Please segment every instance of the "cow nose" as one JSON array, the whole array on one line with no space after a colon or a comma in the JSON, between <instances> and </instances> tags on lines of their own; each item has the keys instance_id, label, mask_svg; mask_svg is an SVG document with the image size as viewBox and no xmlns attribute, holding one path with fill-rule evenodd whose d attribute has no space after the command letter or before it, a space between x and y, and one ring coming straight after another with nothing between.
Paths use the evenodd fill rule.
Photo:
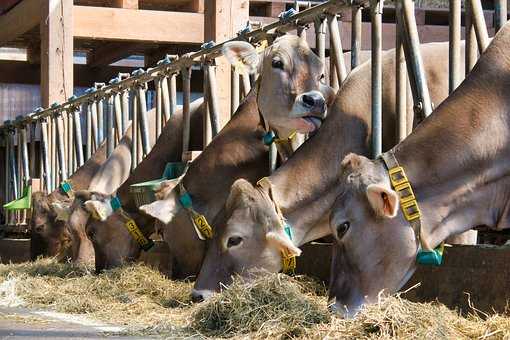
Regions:
<instances>
[{"instance_id":1,"label":"cow nose","mask_svg":"<svg viewBox=\"0 0 510 340\"><path fill-rule=\"evenodd\" d=\"M192 289L191 297L193 302L201 302L208 299L211 295L212 297L212 292L208 290L204 290Z\"/></svg>"},{"instance_id":2,"label":"cow nose","mask_svg":"<svg viewBox=\"0 0 510 340\"><path fill-rule=\"evenodd\" d=\"M311 95L306 94L302 96L302 100L305 105L311 108L315 106L316 104L316 99Z\"/></svg>"}]
</instances>

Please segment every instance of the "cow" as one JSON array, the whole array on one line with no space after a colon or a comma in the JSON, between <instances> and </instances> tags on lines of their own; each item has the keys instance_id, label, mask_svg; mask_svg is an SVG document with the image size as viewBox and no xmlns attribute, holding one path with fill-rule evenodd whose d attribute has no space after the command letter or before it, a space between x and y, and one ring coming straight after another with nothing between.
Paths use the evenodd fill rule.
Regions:
<instances>
[{"instance_id":1,"label":"cow","mask_svg":"<svg viewBox=\"0 0 510 340\"><path fill-rule=\"evenodd\" d=\"M377 301L379 292L392 293L400 289L414 272L417 262L439 265L440 253L435 248L449 236L479 225L486 225L497 230L508 228L510 201L510 99L508 95L510 88L510 25L506 24L497 34L472 71L454 93L437 108L427 120L402 142L374 161L352 153L343 159L338 189L339 193L331 214L330 223L336 242L333 256L330 289L334 309L347 317L355 315L362 305Z\"/></svg>"},{"instance_id":2,"label":"cow","mask_svg":"<svg viewBox=\"0 0 510 340\"><path fill-rule=\"evenodd\" d=\"M134 200L129 191L130 185L161 177L166 163L180 161L182 154L182 110L178 110L169 120L151 151L130 175L131 160L119 162L112 158L111 169L103 171L94 180L95 186L91 186L88 190L83 190L76 193L69 219L69 226L79 234L79 239L77 253L94 254L96 272L115 267L124 263L136 260L141 252L141 248L124 226L127 218L116 213L104 216L103 211L110 209L110 203L112 195L115 191L122 204L122 208L136 223L145 237L149 237L154 231L154 222L152 218L139 212ZM192 128L190 144L191 149L201 148L202 144L202 121L205 109L202 98L192 102L190 107ZM116 187L109 185L114 179L109 170L123 168L128 172L123 181ZM124 160L128 158L129 150L124 150ZM89 218L91 214L98 215L101 219Z\"/></svg>"},{"instance_id":3,"label":"cow","mask_svg":"<svg viewBox=\"0 0 510 340\"><path fill-rule=\"evenodd\" d=\"M192 294L196 300L208 297L223 284L229 284L234 273L246 273L247 269L259 267L275 273L282 269L282 253L298 257L302 251L297 247L303 244L330 234L328 213L339 191L337 183L341 160L348 152L368 155L371 121L370 117L371 97L371 63L366 62L351 72L347 79L342 85L323 125L317 134L304 143L288 161L268 178L255 185L241 179L234 183L225 207L225 213L214 224L217 231L210 245ZM432 99L437 105L448 96L448 43L433 43L420 46ZM383 147L386 151L397 142L395 135L395 51L383 52ZM413 126L412 100L408 97L407 126ZM292 227L292 241L285 229L285 222Z\"/></svg>"},{"instance_id":4,"label":"cow","mask_svg":"<svg viewBox=\"0 0 510 340\"><path fill-rule=\"evenodd\" d=\"M232 65L242 65L248 72L260 74L257 84L258 90L257 103L266 131L273 130L279 140L288 143L277 143L277 148L283 160L286 160L299 145L301 138L294 138L296 133L304 134L313 133L320 127L327 113L327 107L334 98L334 90L324 83L324 65L320 59L310 48L305 40L293 35L285 35L278 38L260 54L255 47L249 43L241 41L227 42L222 49L223 53Z\"/></svg>"}]
</instances>

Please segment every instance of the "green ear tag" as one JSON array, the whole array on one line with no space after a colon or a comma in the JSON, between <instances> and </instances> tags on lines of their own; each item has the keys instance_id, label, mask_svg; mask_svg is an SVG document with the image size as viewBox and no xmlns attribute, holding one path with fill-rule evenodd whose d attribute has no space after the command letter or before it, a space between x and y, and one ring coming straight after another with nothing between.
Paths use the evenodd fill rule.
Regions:
<instances>
[{"instance_id":1,"label":"green ear tag","mask_svg":"<svg viewBox=\"0 0 510 340\"><path fill-rule=\"evenodd\" d=\"M116 196L115 196L111 198L110 202L111 208L112 206L113 211L115 211L121 208L121 203L120 199Z\"/></svg>"}]
</instances>

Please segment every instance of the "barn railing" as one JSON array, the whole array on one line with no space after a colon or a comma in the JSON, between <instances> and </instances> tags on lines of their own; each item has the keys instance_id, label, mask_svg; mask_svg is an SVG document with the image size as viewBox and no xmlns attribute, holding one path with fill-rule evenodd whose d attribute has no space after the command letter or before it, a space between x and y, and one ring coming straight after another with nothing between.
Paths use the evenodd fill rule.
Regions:
<instances>
[{"instance_id":1,"label":"barn railing","mask_svg":"<svg viewBox=\"0 0 510 340\"><path fill-rule=\"evenodd\" d=\"M56 103L45 109L39 108L27 116L0 126L0 146L4 146L3 161L3 186L2 199L4 203L26 195L31 177L41 176L41 189L49 193L55 189L90 158L104 141L109 156L126 131L130 118L132 122L132 170L136 167L150 151L154 143L149 137L147 114L148 87L155 88L156 139L176 109L176 78L180 73L183 84L183 153L189 150L190 129L191 69L199 67L204 71L205 86L204 91L208 112L204 126L209 126L209 136L214 136L220 130L217 94L218 85L215 75L215 58L219 57L224 42L203 44L199 51L179 56L168 56L152 68L138 70L130 74L120 74L106 84L98 82L81 96L73 96L65 103ZM372 153L374 157L382 152L382 15L384 2L380 0L331 0L315 5L307 1L296 1L295 9L282 13L276 22L257 28L249 25L231 40L245 40L257 46L267 41L270 45L276 36L295 31L304 38L309 27L314 26L317 53L322 60L326 61L326 33L330 38L330 84L337 89L347 75L339 29L338 14L346 10L352 10L351 68L358 66L361 46L362 8L370 8L371 20L372 100ZM410 82L415 109L424 118L433 111L419 48L419 40L414 13L413 0L395 0L397 25L396 43L396 87L398 122L396 127L399 138L403 139L409 131L405 118L407 78ZM467 0L466 5L466 70L471 70L478 56L487 46L489 40L480 0ZM461 0L450 0L450 92L460 83L460 47L461 27L460 16ZM249 75L233 67L231 105L233 114L240 103L240 87L245 96L251 87ZM495 0L496 28L500 28L506 21L506 1ZM8 225L24 221L24 213L6 211Z\"/></svg>"}]
</instances>

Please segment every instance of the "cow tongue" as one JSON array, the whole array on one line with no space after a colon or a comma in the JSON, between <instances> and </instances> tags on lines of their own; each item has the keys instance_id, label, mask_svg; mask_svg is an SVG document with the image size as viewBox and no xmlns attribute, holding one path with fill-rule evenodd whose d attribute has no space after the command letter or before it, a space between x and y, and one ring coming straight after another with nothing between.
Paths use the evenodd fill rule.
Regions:
<instances>
[{"instance_id":1,"label":"cow tongue","mask_svg":"<svg viewBox=\"0 0 510 340\"><path fill-rule=\"evenodd\" d=\"M303 117L303 119L309 122L314 125L315 129L313 130L315 130L319 129L322 123L322 120L320 118L313 116L305 116L307 117Z\"/></svg>"}]
</instances>

